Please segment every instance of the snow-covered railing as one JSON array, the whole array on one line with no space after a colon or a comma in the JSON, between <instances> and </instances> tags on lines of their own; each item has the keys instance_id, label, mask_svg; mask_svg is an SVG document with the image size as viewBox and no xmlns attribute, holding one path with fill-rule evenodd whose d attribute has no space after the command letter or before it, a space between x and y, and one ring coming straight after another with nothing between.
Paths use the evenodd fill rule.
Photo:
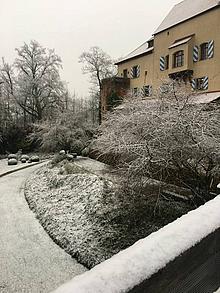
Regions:
<instances>
[{"instance_id":1,"label":"snow-covered railing","mask_svg":"<svg viewBox=\"0 0 220 293\"><path fill-rule=\"evenodd\" d=\"M214 292L220 285L220 195L218 197L195 210L190 212L156 232L145 238L137 242L132 246L114 256L110 259L98 265L89 271L76 277L69 282L58 288L54 293L113 293L130 292L134 293L141 292L192 292L193 288L197 290L196 292ZM206 285L207 290L203 289Z\"/></svg>"}]
</instances>

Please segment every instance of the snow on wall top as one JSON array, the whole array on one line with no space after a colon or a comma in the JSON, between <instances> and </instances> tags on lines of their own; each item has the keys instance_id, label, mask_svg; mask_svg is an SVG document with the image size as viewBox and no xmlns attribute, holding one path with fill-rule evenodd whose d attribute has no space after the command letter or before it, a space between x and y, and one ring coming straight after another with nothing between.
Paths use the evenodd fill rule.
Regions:
<instances>
[{"instance_id":1,"label":"snow on wall top","mask_svg":"<svg viewBox=\"0 0 220 293\"><path fill-rule=\"evenodd\" d=\"M190 104L205 104L210 103L220 98L220 92L216 92L212 93L204 93L199 95L195 95L190 102Z\"/></svg>"},{"instance_id":2,"label":"snow on wall top","mask_svg":"<svg viewBox=\"0 0 220 293\"><path fill-rule=\"evenodd\" d=\"M146 53L153 51L154 48L152 47L148 48L148 42L149 40L145 42L137 48L127 55L121 59L117 62L115 63L118 64L129 59L133 58Z\"/></svg>"},{"instance_id":3,"label":"snow on wall top","mask_svg":"<svg viewBox=\"0 0 220 293\"><path fill-rule=\"evenodd\" d=\"M158 34L158 33L167 29L175 25L193 17L214 7L220 5L220 1L218 0L184 0L173 7L173 8L160 25L157 29L154 34Z\"/></svg>"},{"instance_id":4,"label":"snow on wall top","mask_svg":"<svg viewBox=\"0 0 220 293\"><path fill-rule=\"evenodd\" d=\"M132 246L114 256L110 259L98 265L89 271L81 275L76 277L69 282L58 288L54 293L115 293L119 293L126 292L142 282L164 267L182 253L199 242L209 234L213 232L220 227L220 195L218 197L195 210L190 212L156 232L137 242Z\"/></svg>"},{"instance_id":5,"label":"snow on wall top","mask_svg":"<svg viewBox=\"0 0 220 293\"><path fill-rule=\"evenodd\" d=\"M170 47L169 45L169 49L173 48L180 45L187 43L188 41L192 39L192 36L185 38L179 41L175 41Z\"/></svg>"}]
</instances>

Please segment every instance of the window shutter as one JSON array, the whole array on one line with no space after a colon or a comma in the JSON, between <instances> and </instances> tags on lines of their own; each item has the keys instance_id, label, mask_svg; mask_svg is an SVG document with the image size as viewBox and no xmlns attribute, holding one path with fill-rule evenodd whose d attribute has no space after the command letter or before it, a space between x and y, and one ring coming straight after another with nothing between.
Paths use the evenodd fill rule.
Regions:
<instances>
[{"instance_id":1,"label":"window shutter","mask_svg":"<svg viewBox=\"0 0 220 293\"><path fill-rule=\"evenodd\" d=\"M152 96L153 92L153 87L151 86L149 86L149 96Z\"/></svg>"},{"instance_id":2,"label":"window shutter","mask_svg":"<svg viewBox=\"0 0 220 293\"><path fill-rule=\"evenodd\" d=\"M130 72L130 77L133 78L133 67L131 67Z\"/></svg>"},{"instance_id":3,"label":"window shutter","mask_svg":"<svg viewBox=\"0 0 220 293\"><path fill-rule=\"evenodd\" d=\"M191 83L193 91L194 90L196 90L196 82L197 84L196 79L192 79L192 83Z\"/></svg>"},{"instance_id":4,"label":"window shutter","mask_svg":"<svg viewBox=\"0 0 220 293\"><path fill-rule=\"evenodd\" d=\"M140 65L138 65L137 68L137 77L140 77Z\"/></svg>"},{"instance_id":5,"label":"window shutter","mask_svg":"<svg viewBox=\"0 0 220 293\"><path fill-rule=\"evenodd\" d=\"M164 71L165 69L165 57L161 56L160 59L160 71Z\"/></svg>"},{"instance_id":6,"label":"window shutter","mask_svg":"<svg viewBox=\"0 0 220 293\"><path fill-rule=\"evenodd\" d=\"M193 51L193 62L197 62L199 59L199 48L196 44L196 46L194 46Z\"/></svg>"},{"instance_id":7,"label":"window shutter","mask_svg":"<svg viewBox=\"0 0 220 293\"><path fill-rule=\"evenodd\" d=\"M214 54L214 40L210 40L212 41L209 41L208 46L208 57L209 59L213 58Z\"/></svg>"},{"instance_id":8,"label":"window shutter","mask_svg":"<svg viewBox=\"0 0 220 293\"><path fill-rule=\"evenodd\" d=\"M145 89L144 85L141 89L141 97L144 98L145 96Z\"/></svg>"},{"instance_id":9,"label":"window shutter","mask_svg":"<svg viewBox=\"0 0 220 293\"><path fill-rule=\"evenodd\" d=\"M209 81L209 80L208 76L205 76L203 80L203 89L206 90L208 89Z\"/></svg>"}]
</instances>

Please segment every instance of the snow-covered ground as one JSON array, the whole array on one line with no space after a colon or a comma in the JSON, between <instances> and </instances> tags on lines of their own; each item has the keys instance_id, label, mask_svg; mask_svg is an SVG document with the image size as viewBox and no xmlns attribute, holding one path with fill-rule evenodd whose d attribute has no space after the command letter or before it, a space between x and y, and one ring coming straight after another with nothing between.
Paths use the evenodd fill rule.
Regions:
<instances>
[{"instance_id":1,"label":"snow-covered ground","mask_svg":"<svg viewBox=\"0 0 220 293\"><path fill-rule=\"evenodd\" d=\"M19 292L44 293L49 292L73 277L75 275L85 272L85 268L74 260L54 243L50 238L36 219L34 215L30 210L24 197L23 190L24 180L31 175L39 166L28 165L28 169L22 170L0 178L0 253L0 293L6 293Z\"/></svg>"},{"instance_id":2,"label":"snow-covered ground","mask_svg":"<svg viewBox=\"0 0 220 293\"><path fill-rule=\"evenodd\" d=\"M55 241L69 253L80 261L88 266L92 266L104 260L112 255L111 251L102 251L100 243L102 236L110 237L114 231L109 230L105 232L105 227L98 220L97 215L102 203L103 180L97 176L92 174L82 172L77 174L65 175L59 175L59 168L48 169L46 166L30 177L26 184L25 192L26 198L31 208L36 214L42 225Z\"/></svg>"},{"instance_id":3,"label":"snow-covered ground","mask_svg":"<svg viewBox=\"0 0 220 293\"><path fill-rule=\"evenodd\" d=\"M71 293L75 292L80 293L118 293L127 292L136 285L139 284L164 267L182 253L199 242L205 237L220 227L220 195L213 200L207 203L196 210L192 211L185 215L144 239L139 241L129 248L119 253L108 260L98 265L91 270L80 276L78 276L71 281L57 289L54 293Z\"/></svg>"},{"instance_id":4,"label":"snow-covered ground","mask_svg":"<svg viewBox=\"0 0 220 293\"><path fill-rule=\"evenodd\" d=\"M27 200L30 206L45 229L55 241L57 243L80 262L90 268L133 244L139 239L143 238L187 212L191 208L182 203L178 203L170 201L160 202L160 215L155 218L151 217L153 212L157 198L141 196L136 201L132 194L129 198L128 193L115 190L116 176L109 173L105 164L89 159L82 159L80 158L73 163L61 162L55 167L51 169L46 166L31 176L27 182L25 191ZM67 173L73 173L68 175L63 175Z\"/></svg>"}]
</instances>

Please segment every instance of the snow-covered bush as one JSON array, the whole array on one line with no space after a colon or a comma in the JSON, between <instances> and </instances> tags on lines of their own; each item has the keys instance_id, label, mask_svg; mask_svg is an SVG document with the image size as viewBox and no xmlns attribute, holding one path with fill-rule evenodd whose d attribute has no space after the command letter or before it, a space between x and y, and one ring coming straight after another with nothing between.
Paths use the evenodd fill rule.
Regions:
<instances>
[{"instance_id":1,"label":"snow-covered bush","mask_svg":"<svg viewBox=\"0 0 220 293\"><path fill-rule=\"evenodd\" d=\"M13 158L10 158L8 161L8 165L17 165L18 162L17 159Z\"/></svg>"},{"instance_id":2,"label":"snow-covered bush","mask_svg":"<svg viewBox=\"0 0 220 293\"><path fill-rule=\"evenodd\" d=\"M65 160L66 160L66 154L59 154L55 155L51 161L51 163L52 167L57 165L59 163Z\"/></svg>"},{"instance_id":3,"label":"snow-covered bush","mask_svg":"<svg viewBox=\"0 0 220 293\"><path fill-rule=\"evenodd\" d=\"M145 100L135 97L127 98L119 109L116 108L113 112L108 114L100 129L100 134L96 142L96 148L103 158L107 158L109 162L113 162L120 169L123 174L123 178L127 178L132 191L133 190L143 192L142 184L146 177L174 184L191 189L194 196L193 200L196 205L204 202L212 197L211 191L215 191L220 175L220 108L218 104L206 105L201 105L193 103L195 99L192 94L186 87L177 83L169 83L167 92L157 93L150 99Z\"/></svg>"},{"instance_id":4,"label":"snow-covered bush","mask_svg":"<svg viewBox=\"0 0 220 293\"><path fill-rule=\"evenodd\" d=\"M17 155L15 154L9 154L8 156L8 160L13 159L17 159Z\"/></svg>"},{"instance_id":5,"label":"snow-covered bush","mask_svg":"<svg viewBox=\"0 0 220 293\"><path fill-rule=\"evenodd\" d=\"M52 121L46 121L42 123L35 126L35 131L31 134L30 139L34 141L38 141L43 151L52 152L62 149L66 151L68 150L72 152L80 153L82 149L83 149L89 144L94 132L94 130L91 125L89 125L83 121L82 117L78 116L73 116L73 113L70 111L65 111L67 112L60 113L56 119Z\"/></svg>"},{"instance_id":6,"label":"snow-covered bush","mask_svg":"<svg viewBox=\"0 0 220 293\"><path fill-rule=\"evenodd\" d=\"M21 160L24 159L27 161L29 160L29 156L24 154L25 155L21 155Z\"/></svg>"},{"instance_id":7,"label":"snow-covered bush","mask_svg":"<svg viewBox=\"0 0 220 293\"><path fill-rule=\"evenodd\" d=\"M66 154L65 150L60 150L59 153L59 155L65 155Z\"/></svg>"},{"instance_id":8,"label":"snow-covered bush","mask_svg":"<svg viewBox=\"0 0 220 293\"><path fill-rule=\"evenodd\" d=\"M30 158L31 162L39 162L40 160L39 156L33 156Z\"/></svg>"}]
</instances>

